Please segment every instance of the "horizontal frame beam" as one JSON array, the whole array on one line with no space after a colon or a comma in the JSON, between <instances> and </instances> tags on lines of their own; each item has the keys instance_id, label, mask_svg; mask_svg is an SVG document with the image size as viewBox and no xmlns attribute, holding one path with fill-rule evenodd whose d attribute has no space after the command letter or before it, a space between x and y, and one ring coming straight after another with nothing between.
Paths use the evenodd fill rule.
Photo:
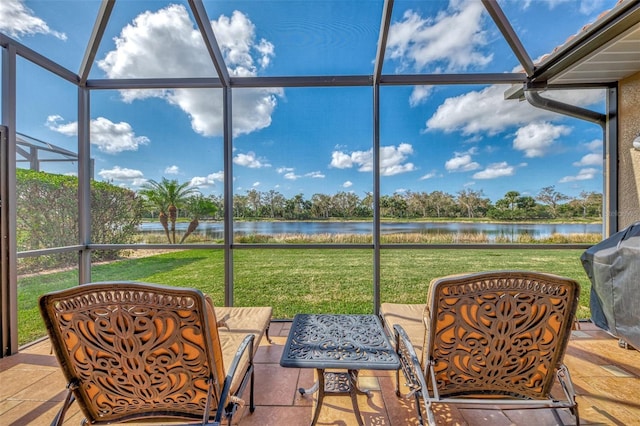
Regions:
<instances>
[{"instance_id":1,"label":"horizontal frame beam","mask_svg":"<svg viewBox=\"0 0 640 426\"><path fill-rule=\"evenodd\" d=\"M192 88L223 88L220 79L212 77L213 78L162 78L110 79L93 79L87 81L86 87L91 90L124 90L147 89L178 89L183 88L187 89Z\"/></svg>"},{"instance_id":2,"label":"horizontal frame beam","mask_svg":"<svg viewBox=\"0 0 640 426\"><path fill-rule=\"evenodd\" d=\"M419 74L409 75L383 75L380 81L380 85L436 85L459 84L481 85L490 84L523 84L528 81L525 73L479 73L477 74L443 74L423 75Z\"/></svg>"},{"instance_id":3,"label":"horizontal frame beam","mask_svg":"<svg viewBox=\"0 0 640 426\"><path fill-rule=\"evenodd\" d=\"M591 244L506 244L501 243L473 244L457 243L459 244L381 244L380 249L423 250L460 249L496 249L500 250L511 249L541 249L545 250L574 249L580 249L585 250L593 245ZM86 248L92 250L107 250L146 249L163 250L206 249L221 250L225 248L224 244L200 244L90 244ZM242 249L359 249L374 250L373 244L232 244L231 248L235 250ZM52 249L46 249L19 253L24 257L25 255L49 253ZM65 247L63 251L70 251L84 248L81 246Z\"/></svg>"},{"instance_id":4,"label":"horizontal frame beam","mask_svg":"<svg viewBox=\"0 0 640 426\"><path fill-rule=\"evenodd\" d=\"M231 79L231 88L262 88L285 87L362 87L373 86L373 76L296 76L274 77L236 77ZM380 79L379 85L435 85L462 84L475 85L498 84L524 84L528 81L525 73L484 73L480 74L396 75L383 75ZM98 79L88 80L86 87L93 90L121 90L144 89L214 88L224 88L219 78L180 78Z\"/></svg>"},{"instance_id":5,"label":"horizontal frame beam","mask_svg":"<svg viewBox=\"0 0 640 426\"><path fill-rule=\"evenodd\" d=\"M38 53L24 45L0 33L0 46L7 48L11 44L15 49L17 55L31 62L76 85L79 85L80 79L78 75L71 71L48 58Z\"/></svg>"}]
</instances>

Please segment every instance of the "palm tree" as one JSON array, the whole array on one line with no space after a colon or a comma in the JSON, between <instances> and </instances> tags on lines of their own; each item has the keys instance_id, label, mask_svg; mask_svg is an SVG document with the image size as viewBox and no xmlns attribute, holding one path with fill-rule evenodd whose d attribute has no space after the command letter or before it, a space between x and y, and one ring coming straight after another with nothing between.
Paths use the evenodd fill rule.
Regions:
<instances>
[{"instance_id":1,"label":"palm tree","mask_svg":"<svg viewBox=\"0 0 640 426\"><path fill-rule=\"evenodd\" d=\"M198 193L197 188L189 187L189 182L179 184L177 180L170 180L163 177L161 182L150 180L145 184L140 192L146 199L160 210L159 218L170 243L176 244L175 229L178 208L182 207L189 196ZM169 233L168 222L171 222L171 228Z\"/></svg>"},{"instance_id":2,"label":"palm tree","mask_svg":"<svg viewBox=\"0 0 640 426\"><path fill-rule=\"evenodd\" d=\"M509 191L505 194L504 198L507 202L510 210L515 210L517 206L517 202L521 194L517 191Z\"/></svg>"},{"instance_id":3,"label":"palm tree","mask_svg":"<svg viewBox=\"0 0 640 426\"><path fill-rule=\"evenodd\" d=\"M158 219L162 225L169 243L171 243L168 224L168 219L166 213L167 207L166 201L160 195L157 191L148 189L143 189L139 192L145 199L146 204L150 206L150 209L158 209Z\"/></svg>"},{"instance_id":4,"label":"palm tree","mask_svg":"<svg viewBox=\"0 0 640 426\"><path fill-rule=\"evenodd\" d=\"M181 245L191 233L193 233L199 224L199 218L203 216L212 216L217 212L217 207L211 199L206 198L199 194L189 197L186 201L186 209L194 216L190 223L187 230L180 240Z\"/></svg>"}]
</instances>

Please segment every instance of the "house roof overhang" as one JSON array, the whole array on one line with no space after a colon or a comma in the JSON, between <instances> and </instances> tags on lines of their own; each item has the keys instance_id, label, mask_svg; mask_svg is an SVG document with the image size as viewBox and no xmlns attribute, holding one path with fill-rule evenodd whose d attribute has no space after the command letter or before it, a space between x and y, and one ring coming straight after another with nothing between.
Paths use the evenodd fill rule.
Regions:
<instances>
[{"instance_id":1,"label":"house roof overhang","mask_svg":"<svg viewBox=\"0 0 640 426\"><path fill-rule=\"evenodd\" d=\"M521 98L523 89L585 87L614 85L619 81L640 72L640 0L623 0L614 8L605 12L594 22L584 27L564 44L556 48L553 52L546 56L536 65L525 86L515 86L505 92L505 98L510 99Z\"/></svg>"}]
</instances>

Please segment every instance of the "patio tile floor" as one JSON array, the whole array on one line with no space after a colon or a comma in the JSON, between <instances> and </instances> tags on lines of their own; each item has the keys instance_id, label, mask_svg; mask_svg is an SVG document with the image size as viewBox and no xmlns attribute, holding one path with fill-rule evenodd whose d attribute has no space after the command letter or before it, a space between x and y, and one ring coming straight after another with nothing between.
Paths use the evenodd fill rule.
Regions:
<instances>
[{"instance_id":1,"label":"patio tile floor","mask_svg":"<svg viewBox=\"0 0 640 426\"><path fill-rule=\"evenodd\" d=\"M589 323L581 323L581 329L573 333L565 359L578 394L579 411L582 425L640 425L640 351L619 348L618 340ZM48 425L56 414L64 395L65 383L54 356L50 352L48 339L22 349L17 355L0 359L0 422L3 426L16 425ZM272 322L270 333L274 341L273 346L263 339L256 355L255 387L256 409L254 413L242 412L234 418L240 426L289 426L306 425L310 423L316 396L301 396L297 391L298 387L310 387L314 380L314 370L279 367L279 361L290 326L290 322ZM395 397L395 372L365 370L360 373L361 386L373 389L371 398L361 395L358 400L365 424L400 426L417 424L413 401ZM456 409L446 406L436 407L439 423L445 425L534 425L557 424L557 419L550 410L498 410ZM318 425L348 426L357 424L348 396L325 396ZM75 404L69 411L65 424L79 425L82 417ZM565 413L558 413L563 421L571 420Z\"/></svg>"}]
</instances>

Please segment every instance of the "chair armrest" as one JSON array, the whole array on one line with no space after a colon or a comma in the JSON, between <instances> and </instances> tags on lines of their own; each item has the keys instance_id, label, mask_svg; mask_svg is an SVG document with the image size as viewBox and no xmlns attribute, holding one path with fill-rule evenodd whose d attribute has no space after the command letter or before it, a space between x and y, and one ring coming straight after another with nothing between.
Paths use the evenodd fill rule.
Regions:
<instances>
[{"instance_id":1,"label":"chair armrest","mask_svg":"<svg viewBox=\"0 0 640 426\"><path fill-rule=\"evenodd\" d=\"M396 344L396 351L398 355L401 368L407 381L407 386L411 389L407 397L412 397L416 392L420 395L427 391L427 387L423 370L414 348L407 334L400 324L393 325Z\"/></svg>"},{"instance_id":2,"label":"chair armrest","mask_svg":"<svg viewBox=\"0 0 640 426\"><path fill-rule=\"evenodd\" d=\"M227 404L227 401L230 397L229 393L233 379L236 374L241 359L246 353L249 359L249 365L247 371L244 373L245 377L242 384L239 389L238 394L242 394L244 388L246 383L246 379L253 369L253 351L255 336L254 334L248 334L243 340L237 350L227 374L225 378L216 415L215 422L221 423L222 419L221 417Z\"/></svg>"}]
</instances>

